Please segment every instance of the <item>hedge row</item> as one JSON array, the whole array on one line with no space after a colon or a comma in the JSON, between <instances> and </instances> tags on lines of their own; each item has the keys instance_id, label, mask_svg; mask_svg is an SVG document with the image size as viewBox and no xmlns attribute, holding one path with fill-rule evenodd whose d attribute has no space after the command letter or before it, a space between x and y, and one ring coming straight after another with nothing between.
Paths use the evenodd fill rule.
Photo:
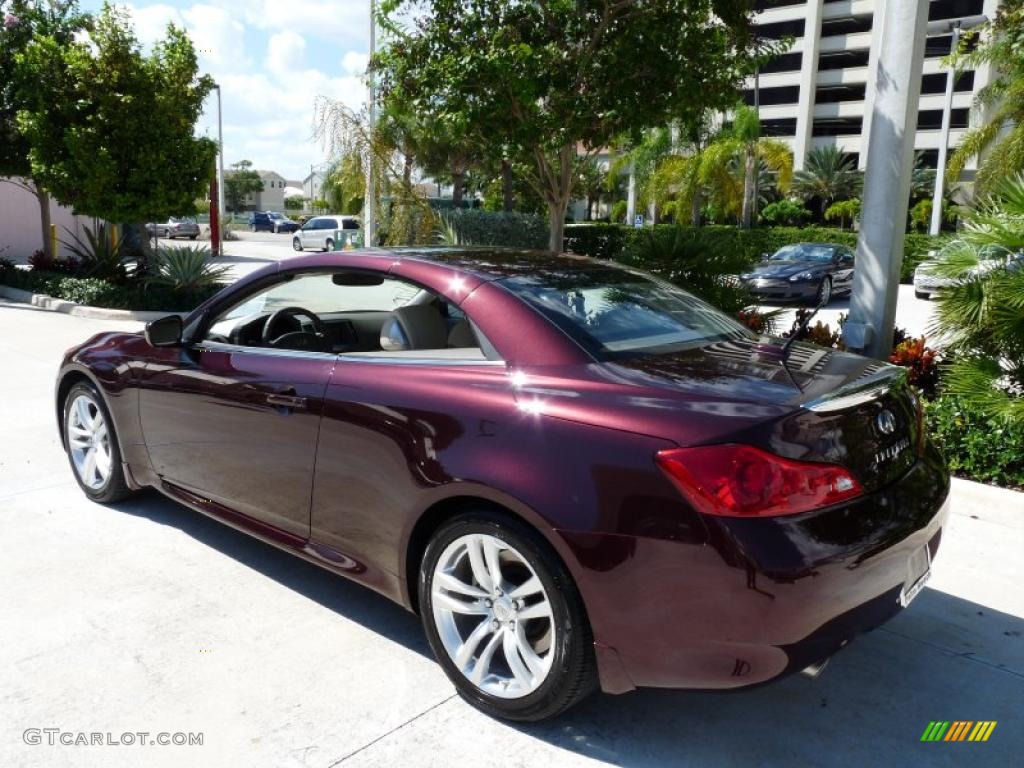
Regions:
<instances>
[{"instance_id":1,"label":"hedge row","mask_svg":"<svg viewBox=\"0 0 1024 768\"><path fill-rule=\"evenodd\" d=\"M549 230L546 218L535 214L512 212L496 212L479 209L450 210L443 214L459 236L461 242L476 245L495 245L536 249L544 249L548 248Z\"/></svg>"},{"instance_id":2,"label":"hedge row","mask_svg":"<svg viewBox=\"0 0 1024 768\"><path fill-rule=\"evenodd\" d=\"M823 227L765 227L746 230L734 226L710 225L699 228L683 228L692 232L693 238L705 245L708 251L740 253L751 263L759 259L762 254L774 252L784 245L800 242L826 242L856 246L857 236L855 232ZM619 259L642 230L619 224L580 224L566 226L564 248L574 253L609 259ZM904 256L901 272L901 281L909 282L918 263L926 258L929 251L938 248L948 238L911 233L905 235ZM659 227L670 227L675 225L655 225Z\"/></svg>"},{"instance_id":3,"label":"hedge row","mask_svg":"<svg viewBox=\"0 0 1024 768\"><path fill-rule=\"evenodd\" d=\"M956 475L980 482L993 483L1004 487L1024 488L1024 426L1006 424L971 410L965 403L954 396L942 394L933 401L925 401L925 408L932 436L941 448L951 471Z\"/></svg>"},{"instance_id":4,"label":"hedge row","mask_svg":"<svg viewBox=\"0 0 1024 768\"><path fill-rule=\"evenodd\" d=\"M159 285L148 286L138 282L119 285L96 278L78 278L54 272L31 270L10 269L0 271L0 284L89 306L117 309L181 312L188 312L219 291L221 285L195 293L181 293Z\"/></svg>"}]
</instances>

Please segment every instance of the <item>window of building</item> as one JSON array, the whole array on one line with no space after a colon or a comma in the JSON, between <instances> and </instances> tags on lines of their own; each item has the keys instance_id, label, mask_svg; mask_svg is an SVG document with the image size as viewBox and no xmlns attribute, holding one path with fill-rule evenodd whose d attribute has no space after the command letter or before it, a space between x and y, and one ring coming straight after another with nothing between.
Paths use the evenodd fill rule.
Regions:
<instances>
[{"instance_id":1,"label":"window of building","mask_svg":"<svg viewBox=\"0 0 1024 768\"><path fill-rule=\"evenodd\" d=\"M848 16L826 19L822 20L821 36L825 37L868 32L872 29L872 16Z\"/></svg>"},{"instance_id":2,"label":"window of building","mask_svg":"<svg viewBox=\"0 0 1024 768\"><path fill-rule=\"evenodd\" d=\"M921 94L930 94L945 93L947 74L943 73L926 74L922 76ZM957 78L954 87L955 92L972 92L974 83L974 72L970 71L962 74Z\"/></svg>"},{"instance_id":3,"label":"window of building","mask_svg":"<svg viewBox=\"0 0 1024 768\"><path fill-rule=\"evenodd\" d=\"M858 84L846 84L831 86L820 86L816 89L815 102L820 104L833 103L852 101L863 101L865 97L866 85L862 83Z\"/></svg>"},{"instance_id":4,"label":"window of building","mask_svg":"<svg viewBox=\"0 0 1024 768\"><path fill-rule=\"evenodd\" d=\"M867 66L869 57L869 51L865 49L861 50L848 50L832 52L824 52L819 55L818 69L821 71Z\"/></svg>"},{"instance_id":5,"label":"window of building","mask_svg":"<svg viewBox=\"0 0 1024 768\"><path fill-rule=\"evenodd\" d=\"M758 97L760 106L795 104L799 101L799 86L785 86L783 87L775 87L759 88ZM746 89L743 94L743 101L748 105L753 106L755 102L755 95L753 89Z\"/></svg>"},{"instance_id":6,"label":"window of building","mask_svg":"<svg viewBox=\"0 0 1024 768\"><path fill-rule=\"evenodd\" d=\"M941 128L942 114L942 110L923 110L918 112L917 130L937 130ZM969 109L963 108L958 109L952 109L950 115L950 127L954 129L964 129L968 127L969 115Z\"/></svg>"},{"instance_id":7,"label":"window of building","mask_svg":"<svg viewBox=\"0 0 1024 768\"><path fill-rule=\"evenodd\" d=\"M761 130L763 136L774 137L788 137L795 136L796 126L796 117L790 118L766 119L761 121Z\"/></svg>"},{"instance_id":8,"label":"window of building","mask_svg":"<svg viewBox=\"0 0 1024 768\"><path fill-rule=\"evenodd\" d=\"M862 130L862 117L853 117L851 118L819 118L814 120L812 128L812 136L822 136L859 135Z\"/></svg>"},{"instance_id":9,"label":"window of building","mask_svg":"<svg viewBox=\"0 0 1024 768\"><path fill-rule=\"evenodd\" d=\"M761 74L795 71L800 71L802 60L802 53L797 52L795 53L787 53L775 58L761 67L760 70Z\"/></svg>"},{"instance_id":10,"label":"window of building","mask_svg":"<svg viewBox=\"0 0 1024 768\"><path fill-rule=\"evenodd\" d=\"M772 39L781 39L787 37L803 37L805 29L805 19L794 19L784 21L766 24L756 25L755 32L758 37Z\"/></svg>"}]
</instances>

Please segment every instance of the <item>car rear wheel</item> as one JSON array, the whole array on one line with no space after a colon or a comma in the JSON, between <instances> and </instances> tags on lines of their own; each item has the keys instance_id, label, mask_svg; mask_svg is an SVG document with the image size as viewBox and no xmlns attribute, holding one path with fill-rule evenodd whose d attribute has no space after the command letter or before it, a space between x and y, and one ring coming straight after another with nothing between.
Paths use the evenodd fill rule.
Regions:
<instances>
[{"instance_id":1,"label":"car rear wheel","mask_svg":"<svg viewBox=\"0 0 1024 768\"><path fill-rule=\"evenodd\" d=\"M831 299L832 295L832 282L830 277L825 277L819 285L815 300L816 306L827 306Z\"/></svg>"},{"instance_id":2,"label":"car rear wheel","mask_svg":"<svg viewBox=\"0 0 1024 768\"><path fill-rule=\"evenodd\" d=\"M438 661L466 701L489 715L510 720L533 722L554 717L583 699L597 684L591 634L581 599L566 568L538 535L510 518L485 512L463 514L443 526L429 543L420 567L419 598L425 631Z\"/></svg>"},{"instance_id":3,"label":"car rear wheel","mask_svg":"<svg viewBox=\"0 0 1024 768\"><path fill-rule=\"evenodd\" d=\"M915 298L923 300L929 300L931 295L926 292L916 291L915 289Z\"/></svg>"},{"instance_id":4,"label":"car rear wheel","mask_svg":"<svg viewBox=\"0 0 1024 768\"><path fill-rule=\"evenodd\" d=\"M300 239L298 237L294 237L292 242L293 250L301 252L303 249Z\"/></svg>"},{"instance_id":5,"label":"car rear wheel","mask_svg":"<svg viewBox=\"0 0 1024 768\"><path fill-rule=\"evenodd\" d=\"M334 243L333 239L328 238L325 243L323 251L332 251L334 247Z\"/></svg>"},{"instance_id":6,"label":"car rear wheel","mask_svg":"<svg viewBox=\"0 0 1024 768\"><path fill-rule=\"evenodd\" d=\"M65 399L63 413L63 428L65 445L76 480L86 495L94 501L108 503L119 501L130 495L123 469L113 422L100 394L92 384L80 382L72 386Z\"/></svg>"}]
</instances>

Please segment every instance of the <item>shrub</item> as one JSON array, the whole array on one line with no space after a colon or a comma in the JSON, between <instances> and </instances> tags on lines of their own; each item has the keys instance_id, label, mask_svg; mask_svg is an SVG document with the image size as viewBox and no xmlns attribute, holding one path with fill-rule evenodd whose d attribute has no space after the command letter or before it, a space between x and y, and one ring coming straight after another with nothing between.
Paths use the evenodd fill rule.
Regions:
<instances>
[{"instance_id":1,"label":"shrub","mask_svg":"<svg viewBox=\"0 0 1024 768\"><path fill-rule=\"evenodd\" d=\"M53 258L47 255L44 250L38 249L29 257L28 262L32 269L44 270L49 270L53 268L54 262Z\"/></svg>"},{"instance_id":2,"label":"shrub","mask_svg":"<svg viewBox=\"0 0 1024 768\"><path fill-rule=\"evenodd\" d=\"M726 250L714 252L709 250L693 228L680 226L642 228L625 251L623 261L640 266L699 296L725 312L734 314L752 303L752 296L734 277L747 263L744 258Z\"/></svg>"},{"instance_id":3,"label":"shrub","mask_svg":"<svg viewBox=\"0 0 1024 768\"><path fill-rule=\"evenodd\" d=\"M927 346L924 337L907 339L897 344L890 355L889 361L907 369L908 381L922 392L930 400L936 396L939 380L939 365L936 351Z\"/></svg>"},{"instance_id":4,"label":"shrub","mask_svg":"<svg viewBox=\"0 0 1024 768\"><path fill-rule=\"evenodd\" d=\"M230 270L228 266L216 266L209 262L211 255L209 248L201 246L162 248L157 250L151 263L151 274L146 279L145 284L163 286L175 292L194 293L205 290L219 283L220 279Z\"/></svg>"},{"instance_id":5,"label":"shrub","mask_svg":"<svg viewBox=\"0 0 1024 768\"><path fill-rule=\"evenodd\" d=\"M747 264L751 264L765 254L774 252L784 245L800 242L827 242L856 247L857 234L851 231L822 227L765 227L747 230L727 225L710 225L693 229L695 238L703 242L708 252L717 253L725 251L743 256ZM620 224L594 223L566 226L564 248L574 253L608 259L619 259L633 240L646 230L685 225L662 225L639 229ZM928 257L929 252L940 248L949 238L944 236L933 237L921 234L908 234L905 238L901 282L910 282L916 265Z\"/></svg>"},{"instance_id":6,"label":"shrub","mask_svg":"<svg viewBox=\"0 0 1024 768\"><path fill-rule=\"evenodd\" d=\"M188 312L219 291L223 286L218 284L193 292L174 291L162 285L147 286L140 283L117 285L95 278L78 278L40 270L15 270L0 273L0 283L64 300L104 308L177 312Z\"/></svg>"},{"instance_id":7,"label":"shrub","mask_svg":"<svg viewBox=\"0 0 1024 768\"><path fill-rule=\"evenodd\" d=\"M0 278L7 273L16 270L16 266L14 262L9 259L4 257L0 257Z\"/></svg>"},{"instance_id":8,"label":"shrub","mask_svg":"<svg viewBox=\"0 0 1024 768\"><path fill-rule=\"evenodd\" d=\"M811 214L802 203L793 200L783 199L771 203L765 206L761 212L760 217L761 221L774 225L795 226L807 220Z\"/></svg>"},{"instance_id":9,"label":"shrub","mask_svg":"<svg viewBox=\"0 0 1024 768\"><path fill-rule=\"evenodd\" d=\"M628 209L628 203L624 200L617 200L611 207L609 215L610 221L617 224L621 224L624 222Z\"/></svg>"},{"instance_id":10,"label":"shrub","mask_svg":"<svg viewBox=\"0 0 1024 768\"><path fill-rule=\"evenodd\" d=\"M933 400L924 403L930 433L943 452L952 473L977 481L994 483L1009 487L1024 488L1024 424L1007 425L1004 421L986 415L970 407L968 403L954 396L944 394Z\"/></svg>"},{"instance_id":11,"label":"shrub","mask_svg":"<svg viewBox=\"0 0 1024 768\"><path fill-rule=\"evenodd\" d=\"M479 209L463 209L447 212L444 217L462 245L490 245L537 249L544 249L548 248L549 229L545 218L537 214L516 212L490 211Z\"/></svg>"},{"instance_id":12,"label":"shrub","mask_svg":"<svg viewBox=\"0 0 1024 768\"><path fill-rule=\"evenodd\" d=\"M841 229L844 228L847 221L851 227L854 221L859 217L861 208L861 201L856 198L852 199L835 202L826 209L824 213L824 217L826 221L838 221Z\"/></svg>"},{"instance_id":13,"label":"shrub","mask_svg":"<svg viewBox=\"0 0 1024 768\"><path fill-rule=\"evenodd\" d=\"M63 243L73 255L74 261L73 266L75 271L85 276L122 281L125 276L123 252L123 235L113 240L106 225L100 223L94 230L85 225L83 238L66 229L71 238L71 242L63 241Z\"/></svg>"}]
</instances>

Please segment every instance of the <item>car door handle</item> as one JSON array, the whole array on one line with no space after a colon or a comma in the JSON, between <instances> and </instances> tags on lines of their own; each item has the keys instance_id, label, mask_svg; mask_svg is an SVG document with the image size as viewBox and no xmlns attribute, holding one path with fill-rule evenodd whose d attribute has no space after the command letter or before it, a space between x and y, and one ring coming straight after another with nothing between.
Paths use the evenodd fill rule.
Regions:
<instances>
[{"instance_id":1,"label":"car door handle","mask_svg":"<svg viewBox=\"0 0 1024 768\"><path fill-rule=\"evenodd\" d=\"M269 405L295 409L305 409L307 406L307 399L294 394L282 393L271 393L266 396L266 401Z\"/></svg>"}]
</instances>

